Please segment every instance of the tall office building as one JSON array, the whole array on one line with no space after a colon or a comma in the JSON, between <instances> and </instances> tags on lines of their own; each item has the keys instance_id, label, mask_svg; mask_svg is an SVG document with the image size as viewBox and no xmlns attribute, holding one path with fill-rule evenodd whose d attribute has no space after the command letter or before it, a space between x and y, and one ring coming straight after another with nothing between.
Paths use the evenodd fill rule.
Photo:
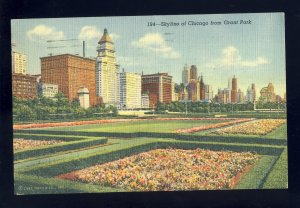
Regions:
<instances>
[{"instance_id":1,"label":"tall office building","mask_svg":"<svg viewBox=\"0 0 300 208\"><path fill-rule=\"evenodd\" d=\"M237 97L237 103L243 103L244 101L244 93L239 89L238 88Z\"/></svg>"},{"instance_id":2,"label":"tall office building","mask_svg":"<svg viewBox=\"0 0 300 208\"><path fill-rule=\"evenodd\" d=\"M213 98L213 93L212 86L210 85L205 85L205 100L212 100Z\"/></svg>"},{"instance_id":3,"label":"tall office building","mask_svg":"<svg viewBox=\"0 0 300 208\"><path fill-rule=\"evenodd\" d=\"M185 64L185 65L182 72L182 83L186 86L188 86L190 79L190 70L187 64Z\"/></svg>"},{"instance_id":4,"label":"tall office building","mask_svg":"<svg viewBox=\"0 0 300 208\"><path fill-rule=\"evenodd\" d=\"M191 81L190 79L190 82L188 86L188 94L189 100L193 101L193 102L197 100L197 80L192 79Z\"/></svg>"},{"instance_id":5,"label":"tall office building","mask_svg":"<svg viewBox=\"0 0 300 208\"><path fill-rule=\"evenodd\" d=\"M151 108L156 107L158 102L165 103L170 103L172 100L172 76L171 76L166 73L156 73L158 74L154 74L142 75L142 93L147 93L149 96L149 107Z\"/></svg>"},{"instance_id":6,"label":"tall office building","mask_svg":"<svg viewBox=\"0 0 300 208\"><path fill-rule=\"evenodd\" d=\"M78 98L78 90L83 87L87 88L89 92L89 106L92 106L96 104L96 99L95 64L95 60L74 55L68 54L61 54L63 55L50 56L41 58L41 82L56 85L58 85L58 92L61 92L71 101Z\"/></svg>"},{"instance_id":7,"label":"tall office building","mask_svg":"<svg viewBox=\"0 0 300 208\"><path fill-rule=\"evenodd\" d=\"M190 69L190 80L197 80L197 67L194 65L192 65Z\"/></svg>"},{"instance_id":8,"label":"tall office building","mask_svg":"<svg viewBox=\"0 0 300 208\"><path fill-rule=\"evenodd\" d=\"M253 93L253 101L257 100L256 99L256 92L255 85L253 82L251 85L251 89Z\"/></svg>"},{"instance_id":9,"label":"tall office building","mask_svg":"<svg viewBox=\"0 0 300 208\"><path fill-rule=\"evenodd\" d=\"M232 80L232 84L231 95L231 103L237 103L237 79L235 78L235 74Z\"/></svg>"},{"instance_id":10,"label":"tall office building","mask_svg":"<svg viewBox=\"0 0 300 208\"><path fill-rule=\"evenodd\" d=\"M96 95L102 97L103 103L110 104L115 106L119 106L119 82L118 78L119 70L119 66L116 62L114 44L106 29L104 29L104 33L100 40L98 44L97 50L98 54L96 62Z\"/></svg>"},{"instance_id":11,"label":"tall office building","mask_svg":"<svg viewBox=\"0 0 300 208\"><path fill-rule=\"evenodd\" d=\"M120 106L123 110L124 109L141 108L141 96L142 98L141 91L141 75L136 73L124 72L124 71L120 73Z\"/></svg>"},{"instance_id":12,"label":"tall office building","mask_svg":"<svg viewBox=\"0 0 300 208\"><path fill-rule=\"evenodd\" d=\"M205 100L205 84L204 83L202 74L201 73L200 84L200 100Z\"/></svg>"},{"instance_id":13,"label":"tall office building","mask_svg":"<svg viewBox=\"0 0 300 208\"><path fill-rule=\"evenodd\" d=\"M26 74L27 72L27 56L24 54L17 52L13 51L12 54L12 71L13 73Z\"/></svg>"}]
</instances>

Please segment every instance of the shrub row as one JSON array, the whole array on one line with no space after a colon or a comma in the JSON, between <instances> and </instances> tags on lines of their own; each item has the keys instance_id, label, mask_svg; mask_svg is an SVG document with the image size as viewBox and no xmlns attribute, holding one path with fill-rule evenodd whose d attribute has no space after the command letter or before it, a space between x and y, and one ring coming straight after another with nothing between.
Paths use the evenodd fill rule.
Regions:
<instances>
[{"instance_id":1,"label":"shrub row","mask_svg":"<svg viewBox=\"0 0 300 208\"><path fill-rule=\"evenodd\" d=\"M36 157L49 154L53 154L59 152L77 149L80 148L89 147L93 146L107 143L107 138L95 138L91 139L87 139L79 141L75 141L66 143L59 144L46 147L40 147L38 148L21 151L14 154L14 159L15 161L32 157Z\"/></svg>"},{"instance_id":2,"label":"shrub row","mask_svg":"<svg viewBox=\"0 0 300 208\"><path fill-rule=\"evenodd\" d=\"M207 149L218 151L234 151L241 152L248 151L255 152L259 154L272 155L278 155L282 152L283 148L275 147L258 146L250 145L231 145L217 144L194 142L170 141L165 141L161 140L161 141L129 147L122 148L108 153L100 154L96 154L89 157L84 158L80 158L73 160L66 160L54 165L46 165L37 169L25 171L25 173L42 176L48 177L52 177L60 174L67 173L73 171L82 169L96 164L100 164L116 160L136 154L154 149L161 148L169 148L194 149L198 148Z\"/></svg>"},{"instance_id":3,"label":"shrub row","mask_svg":"<svg viewBox=\"0 0 300 208\"><path fill-rule=\"evenodd\" d=\"M68 141L73 141L84 140L88 138L83 136L69 135L60 135L42 134L28 134L27 132L25 133L14 133L13 137L16 138L28 139L35 140L53 140Z\"/></svg>"},{"instance_id":4,"label":"shrub row","mask_svg":"<svg viewBox=\"0 0 300 208\"><path fill-rule=\"evenodd\" d=\"M264 138L245 136L219 136L209 135L211 136L203 135L184 134L170 133L163 133L147 132L125 133L103 132L90 132L68 131L61 131L39 130L30 130L32 131L24 130L19 130L15 132L22 132L22 134L28 133L41 134L65 135L84 136L110 137L131 138L141 137L156 138L173 138L179 140L197 141L210 142L215 142L238 143L256 144L275 145L282 145L280 146L288 145L286 139L278 139Z\"/></svg>"}]
</instances>

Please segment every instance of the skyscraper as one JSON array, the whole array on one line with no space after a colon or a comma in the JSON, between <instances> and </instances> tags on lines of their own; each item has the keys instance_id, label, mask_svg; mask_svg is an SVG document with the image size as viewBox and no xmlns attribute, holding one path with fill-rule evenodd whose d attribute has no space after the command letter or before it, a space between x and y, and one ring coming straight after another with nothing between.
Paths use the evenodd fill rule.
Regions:
<instances>
[{"instance_id":1,"label":"skyscraper","mask_svg":"<svg viewBox=\"0 0 300 208\"><path fill-rule=\"evenodd\" d=\"M257 100L256 99L256 92L255 85L256 84L252 83L251 88L253 92L253 101Z\"/></svg>"},{"instance_id":2,"label":"skyscraper","mask_svg":"<svg viewBox=\"0 0 300 208\"><path fill-rule=\"evenodd\" d=\"M237 79L235 78L235 74L232 80L232 84L231 95L231 103L237 103Z\"/></svg>"},{"instance_id":3,"label":"skyscraper","mask_svg":"<svg viewBox=\"0 0 300 208\"><path fill-rule=\"evenodd\" d=\"M124 71L120 73L120 107L123 108L127 109L136 108L141 108L141 75L136 73L124 72Z\"/></svg>"},{"instance_id":4,"label":"skyscraper","mask_svg":"<svg viewBox=\"0 0 300 208\"><path fill-rule=\"evenodd\" d=\"M190 77L190 70L188 66L187 65L186 63L185 65L182 72L182 82L186 87L189 83Z\"/></svg>"},{"instance_id":5,"label":"skyscraper","mask_svg":"<svg viewBox=\"0 0 300 208\"><path fill-rule=\"evenodd\" d=\"M17 52L13 51L12 54L12 72L15 73L26 74L27 72L27 56L24 54Z\"/></svg>"},{"instance_id":6,"label":"skyscraper","mask_svg":"<svg viewBox=\"0 0 300 208\"><path fill-rule=\"evenodd\" d=\"M213 98L213 93L212 86L210 85L205 85L205 100L212 100Z\"/></svg>"},{"instance_id":7,"label":"skyscraper","mask_svg":"<svg viewBox=\"0 0 300 208\"><path fill-rule=\"evenodd\" d=\"M193 101L193 102L197 100L197 81L193 79L192 79L189 84L188 87L188 94L189 100Z\"/></svg>"},{"instance_id":8,"label":"skyscraper","mask_svg":"<svg viewBox=\"0 0 300 208\"><path fill-rule=\"evenodd\" d=\"M190 69L190 80L197 80L197 67L194 65L192 65Z\"/></svg>"},{"instance_id":9,"label":"skyscraper","mask_svg":"<svg viewBox=\"0 0 300 208\"><path fill-rule=\"evenodd\" d=\"M114 45L111 38L108 33L107 29L104 29L103 35L98 43L97 51L98 53L96 64L96 95L102 97L103 103L110 104L115 106L119 106L119 75L118 77L119 70L119 66L116 62L115 52Z\"/></svg>"},{"instance_id":10,"label":"skyscraper","mask_svg":"<svg viewBox=\"0 0 300 208\"><path fill-rule=\"evenodd\" d=\"M200 84L200 100L205 100L205 84L204 83L202 74L201 73Z\"/></svg>"}]
</instances>

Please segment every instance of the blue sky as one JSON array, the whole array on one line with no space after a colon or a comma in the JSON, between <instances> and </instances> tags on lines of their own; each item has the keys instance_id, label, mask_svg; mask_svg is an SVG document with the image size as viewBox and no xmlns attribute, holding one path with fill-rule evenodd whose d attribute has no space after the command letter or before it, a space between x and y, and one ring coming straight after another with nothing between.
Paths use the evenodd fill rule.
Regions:
<instances>
[{"instance_id":1,"label":"blue sky","mask_svg":"<svg viewBox=\"0 0 300 208\"><path fill-rule=\"evenodd\" d=\"M104 29L107 28L115 43L117 61L125 71L150 73L167 72L172 75L176 83L181 82L181 73L185 64L197 66L199 75L203 74L205 84L211 84L215 93L217 89L227 87L228 79L235 75L238 80L238 88L245 92L248 86L255 82L258 91L270 82L274 84L276 94L283 95L286 90L285 59L284 13L278 13L259 14L234 14L200 15L152 16L118 17L57 18L45 19L24 19L12 20L12 42L16 44L14 50L24 53L28 56L28 74L40 74L40 57L46 56L50 53L78 53L82 56L82 50L79 46L84 39L87 45L86 56L93 57L97 56L96 47ZM167 22L179 23L180 26L147 26L148 22L162 23ZM250 20L252 24L224 24L224 20L231 21ZM46 43L47 40L59 40L62 39L80 39L76 41ZM208 22L208 25L188 25L189 21L202 22ZM70 46L76 47L65 47L48 50L47 47ZM211 21L219 21L222 25L210 25ZM186 21L187 25L182 27L181 23Z\"/></svg>"}]
</instances>

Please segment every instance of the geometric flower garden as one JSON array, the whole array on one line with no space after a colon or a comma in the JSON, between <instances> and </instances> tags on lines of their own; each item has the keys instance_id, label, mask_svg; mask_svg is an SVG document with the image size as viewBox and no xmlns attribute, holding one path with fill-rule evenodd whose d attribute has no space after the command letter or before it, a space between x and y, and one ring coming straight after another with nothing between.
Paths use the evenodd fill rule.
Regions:
<instances>
[{"instance_id":1,"label":"geometric flower garden","mask_svg":"<svg viewBox=\"0 0 300 208\"><path fill-rule=\"evenodd\" d=\"M40 128L23 128L19 126L14 131L14 146L15 194L55 193L70 193L144 191L202 190L231 189L287 188L287 148L286 119L209 119L149 119L112 122L77 124L73 126L71 122L66 126L51 125L56 127L49 127L45 124Z\"/></svg>"}]
</instances>

